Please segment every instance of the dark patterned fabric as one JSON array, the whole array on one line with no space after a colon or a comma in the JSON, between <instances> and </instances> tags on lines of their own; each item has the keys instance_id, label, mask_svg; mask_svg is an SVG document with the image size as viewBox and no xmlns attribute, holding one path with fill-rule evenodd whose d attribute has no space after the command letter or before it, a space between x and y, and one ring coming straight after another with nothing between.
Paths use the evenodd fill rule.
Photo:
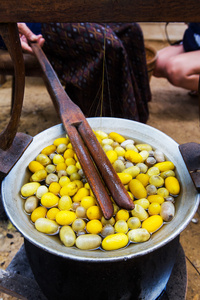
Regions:
<instances>
[{"instance_id":1,"label":"dark patterned fabric","mask_svg":"<svg viewBox=\"0 0 200 300\"><path fill-rule=\"evenodd\" d=\"M97 116L118 117L136 120L142 122L146 122L148 118L148 102L151 98L146 63L144 43L142 32L138 24L134 23L111 23L107 24L87 23L53 23L49 24L42 24L42 33L46 41L43 49L60 79L63 83L69 96L81 109L86 117ZM105 62L104 59L104 43L105 45Z\"/></svg>"}]
</instances>

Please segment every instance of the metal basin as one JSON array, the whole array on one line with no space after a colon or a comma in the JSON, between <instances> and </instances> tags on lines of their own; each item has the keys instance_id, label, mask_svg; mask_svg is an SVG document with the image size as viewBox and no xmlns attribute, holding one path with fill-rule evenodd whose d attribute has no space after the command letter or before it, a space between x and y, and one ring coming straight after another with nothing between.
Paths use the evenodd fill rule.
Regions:
<instances>
[{"instance_id":1,"label":"metal basin","mask_svg":"<svg viewBox=\"0 0 200 300\"><path fill-rule=\"evenodd\" d=\"M192 218L198 207L199 201L199 195L196 190L181 156L176 142L160 131L147 125L129 120L113 118L89 118L88 122L94 130L100 129L106 132L115 131L123 135L149 144L153 147L162 150L168 159L174 162L178 177L181 183L181 192L176 201L176 213L174 218L170 223L163 226L158 232L154 233L149 241L139 244L132 244L126 248L109 252L99 250L91 251L83 251L74 247L66 248L56 239L38 232L30 222L23 209L23 201L20 196L21 186L28 181L30 174L27 168L28 163L46 146L52 143L54 139L65 134L62 124L50 128L35 136L32 143L2 183L2 197L6 212L11 221L25 238L25 244L32 269L40 286L49 299L77 299L85 295L89 299L102 299L104 294L104 299L156 299L164 288L170 276L175 261L179 235L186 227ZM90 295L88 291L95 293ZM136 298L130 298L135 294Z\"/></svg>"}]
</instances>

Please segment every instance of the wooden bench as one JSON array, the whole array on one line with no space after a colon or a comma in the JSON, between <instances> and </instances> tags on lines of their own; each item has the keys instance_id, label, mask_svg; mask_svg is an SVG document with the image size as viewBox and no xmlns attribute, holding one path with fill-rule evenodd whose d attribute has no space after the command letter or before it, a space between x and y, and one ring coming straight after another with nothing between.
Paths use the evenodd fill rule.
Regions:
<instances>
[{"instance_id":1,"label":"wooden bench","mask_svg":"<svg viewBox=\"0 0 200 300\"><path fill-rule=\"evenodd\" d=\"M42 73L40 66L37 60L33 55L29 54L23 54L25 66L25 76L41 77ZM6 50L0 50L0 74L6 76L6 75L10 75L14 76L14 68L12 60L8 51Z\"/></svg>"},{"instance_id":2,"label":"wooden bench","mask_svg":"<svg viewBox=\"0 0 200 300\"><path fill-rule=\"evenodd\" d=\"M0 84L2 84L6 82L6 76L10 75L11 77L12 75L12 83L11 102L11 107L13 107L14 100L15 80L15 75L13 62L9 53L7 50L0 50ZM42 77L42 73L41 68L37 60L33 55L29 54L23 54L24 61L25 67L25 76L34 77Z\"/></svg>"}]
</instances>

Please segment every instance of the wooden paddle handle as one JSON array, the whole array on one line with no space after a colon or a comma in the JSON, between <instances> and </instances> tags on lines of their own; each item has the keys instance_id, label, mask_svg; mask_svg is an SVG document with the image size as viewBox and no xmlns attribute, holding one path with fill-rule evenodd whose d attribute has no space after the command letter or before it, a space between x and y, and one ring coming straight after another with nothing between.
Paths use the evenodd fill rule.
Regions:
<instances>
[{"instance_id":1,"label":"wooden paddle handle","mask_svg":"<svg viewBox=\"0 0 200 300\"><path fill-rule=\"evenodd\" d=\"M47 87L49 93L53 101L55 107L61 118L63 124L79 160L88 182L95 196L105 218L109 220L112 216L114 211L112 202L95 166L77 130L77 125L81 123L85 118L79 107L75 105L67 95L56 74L50 63L42 50L39 45L35 43L31 43L32 49L40 64L44 74L45 83Z\"/></svg>"},{"instance_id":2,"label":"wooden paddle handle","mask_svg":"<svg viewBox=\"0 0 200 300\"><path fill-rule=\"evenodd\" d=\"M106 219L109 219L113 213L113 206L111 200L101 179L100 178L100 174L103 180L115 202L121 207L130 210L134 208L134 204L124 186L119 178L94 134L85 117L79 107L73 103L65 91L58 78L54 70L39 45L35 44L31 44L32 48L42 68L44 75L47 88L60 115L61 119L79 160L88 181L94 193ZM98 169L98 172L90 156L91 155ZM87 146L88 150L86 149L85 145Z\"/></svg>"},{"instance_id":3,"label":"wooden paddle handle","mask_svg":"<svg viewBox=\"0 0 200 300\"><path fill-rule=\"evenodd\" d=\"M98 168L100 173L114 200L118 206L125 209L130 210L134 209L134 204L123 184L106 155L97 139L89 125L86 119L85 121L81 123L78 127L78 131L79 131L94 161Z\"/></svg>"}]
</instances>

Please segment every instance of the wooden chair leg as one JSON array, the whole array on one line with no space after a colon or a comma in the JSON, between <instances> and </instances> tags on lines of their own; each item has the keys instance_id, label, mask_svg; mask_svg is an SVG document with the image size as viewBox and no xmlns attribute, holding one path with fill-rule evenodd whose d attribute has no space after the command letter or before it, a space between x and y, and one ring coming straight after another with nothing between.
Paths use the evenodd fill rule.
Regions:
<instances>
[{"instance_id":1,"label":"wooden chair leg","mask_svg":"<svg viewBox=\"0 0 200 300\"><path fill-rule=\"evenodd\" d=\"M11 109L10 113L12 114L14 104L14 100L15 86L15 75L13 75L12 78L11 94Z\"/></svg>"},{"instance_id":2,"label":"wooden chair leg","mask_svg":"<svg viewBox=\"0 0 200 300\"><path fill-rule=\"evenodd\" d=\"M6 81L6 76L4 75L0 75L0 85L4 84Z\"/></svg>"}]
</instances>

